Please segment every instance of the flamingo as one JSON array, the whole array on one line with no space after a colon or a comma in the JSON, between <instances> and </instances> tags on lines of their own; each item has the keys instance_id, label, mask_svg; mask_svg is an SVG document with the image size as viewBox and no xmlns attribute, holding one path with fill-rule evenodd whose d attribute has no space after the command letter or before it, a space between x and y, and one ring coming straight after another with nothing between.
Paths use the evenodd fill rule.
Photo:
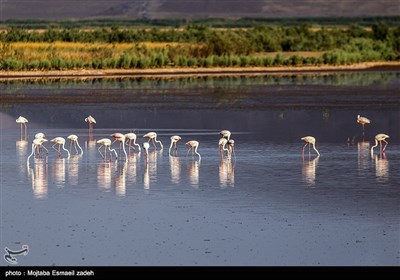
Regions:
<instances>
[{"instance_id":1,"label":"flamingo","mask_svg":"<svg viewBox=\"0 0 400 280\"><path fill-rule=\"evenodd\" d=\"M127 154L125 148L125 139L126 139L124 134L119 133L115 133L109 136L112 136L116 139L112 142L114 143L115 141L119 141L120 143L120 149L122 144L123 151L125 155L125 159L129 158L127 156Z\"/></svg>"},{"instance_id":2,"label":"flamingo","mask_svg":"<svg viewBox=\"0 0 400 280\"><path fill-rule=\"evenodd\" d=\"M236 156L234 150L235 141L232 139L231 138L228 142L229 158L231 158L232 152L236 160Z\"/></svg>"},{"instance_id":3,"label":"flamingo","mask_svg":"<svg viewBox=\"0 0 400 280\"><path fill-rule=\"evenodd\" d=\"M58 155L60 158L61 152L60 150L62 146L62 149L66 151L68 155L68 158L70 158L70 152L66 149L65 148L65 139L62 137L56 137L49 141L55 143L52 147L54 149L58 151ZM56 146L58 143L58 149L54 148L55 144Z\"/></svg>"},{"instance_id":4,"label":"flamingo","mask_svg":"<svg viewBox=\"0 0 400 280\"><path fill-rule=\"evenodd\" d=\"M150 146L151 145L147 142L145 142L142 144L144 151L145 149L146 155L146 161L148 161L148 157L149 155L148 150Z\"/></svg>"},{"instance_id":5,"label":"flamingo","mask_svg":"<svg viewBox=\"0 0 400 280\"><path fill-rule=\"evenodd\" d=\"M226 138L222 137L223 138L220 138L218 145L219 146L221 158L223 158L224 154L224 151L227 151L229 154L229 150L226 147L227 142L228 144L228 140Z\"/></svg>"},{"instance_id":6,"label":"flamingo","mask_svg":"<svg viewBox=\"0 0 400 280\"><path fill-rule=\"evenodd\" d=\"M199 144L199 142L194 140L190 140L192 141L188 141L185 145L189 146L189 150L187 152L187 156L190 150L192 150L192 156L193 154L193 150L199 157L199 161L201 160L201 156L197 151Z\"/></svg>"},{"instance_id":7,"label":"flamingo","mask_svg":"<svg viewBox=\"0 0 400 280\"><path fill-rule=\"evenodd\" d=\"M231 133L229 130L221 130L219 134L224 138L226 138L228 140L230 139Z\"/></svg>"},{"instance_id":8,"label":"flamingo","mask_svg":"<svg viewBox=\"0 0 400 280\"><path fill-rule=\"evenodd\" d=\"M125 135L126 140L127 138L126 144L128 144L129 150L130 152L130 147L134 148L135 147L131 146L131 142L133 141L133 144L139 147L138 151L140 152L140 148L141 148L139 144L136 143L137 135L134 133L128 133L126 134Z\"/></svg>"},{"instance_id":9,"label":"flamingo","mask_svg":"<svg viewBox=\"0 0 400 280\"><path fill-rule=\"evenodd\" d=\"M169 149L169 154L171 154L171 150L174 145L174 149L176 153L177 151L177 142L179 142L182 138L179 136L175 135L170 137L171 141L171 143Z\"/></svg>"},{"instance_id":10,"label":"flamingo","mask_svg":"<svg viewBox=\"0 0 400 280\"><path fill-rule=\"evenodd\" d=\"M79 144L78 140L78 136L73 134L72 134L67 137L67 140L68 138L71 142L70 143L70 149L69 147L70 151L72 147L72 143L74 143L74 147L76 151L76 154L78 154L78 152L77 145L81 151L81 155L83 154L83 150Z\"/></svg>"},{"instance_id":11,"label":"flamingo","mask_svg":"<svg viewBox=\"0 0 400 280\"><path fill-rule=\"evenodd\" d=\"M43 143L48 141L48 140L43 138L37 139L35 138L32 142L32 151L30 155L28 156L27 161L28 166L29 164L29 160L31 156L35 154L35 152L36 148L41 147ZM48 154L48 150L43 146L43 147L47 152ZM40 157L40 154L39 155Z\"/></svg>"},{"instance_id":12,"label":"flamingo","mask_svg":"<svg viewBox=\"0 0 400 280\"><path fill-rule=\"evenodd\" d=\"M156 147L155 142L159 143L162 150L163 148L163 143L162 145L161 141L157 140L157 133L155 132L150 132L146 134L142 137L149 138L149 142L148 140L149 143L151 139L156 150Z\"/></svg>"},{"instance_id":13,"label":"flamingo","mask_svg":"<svg viewBox=\"0 0 400 280\"><path fill-rule=\"evenodd\" d=\"M390 137L389 136L385 134L377 134L375 137L375 145L371 147L371 156L373 153L373 149L378 146L378 142L379 142L380 148L381 151L384 152L388 143L385 139ZM382 141L386 143L386 144L382 150Z\"/></svg>"},{"instance_id":14,"label":"flamingo","mask_svg":"<svg viewBox=\"0 0 400 280\"><path fill-rule=\"evenodd\" d=\"M117 159L118 157L118 156L115 150L110 148L111 144L111 140L107 138L102 138L104 139L101 139L96 142L97 144L101 144L98 150L101 155L103 160L104 159L106 162L106 154L107 148L108 148L110 155L110 160L111 162L112 154L111 152L114 152ZM104 145L105 149L105 152L104 157L100 150Z\"/></svg>"},{"instance_id":15,"label":"flamingo","mask_svg":"<svg viewBox=\"0 0 400 280\"><path fill-rule=\"evenodd\" d=\"M23 133L22 132L23 128L22 128L24 125L25 129L25 136L27 133L27 124L25 124L29 122L28 121L25 117L20 116L16 119L16 123L20 124L21 130L21 137Z\"/></svg>"},{"instance_id":16,"label":"flamingo","mask_svg":"<svg viewBox=\"0 0 400 280\"><path fill-rule=\"evenodd\" d=\"M86 118L85 117L85 122L87 122L89 126L89 132L92 132L93 130L93 124L96 124L96 120L90 115Z\"/></svg>"},{"instance_id":17,"label":"flamingo","mask_svg":"<svg viewBox=\"0 0 400 280\"><path fill-rule=\"evenodd\" d=\"M361 124L362 125L363 133L363 137L365 133L365 132L364 128L365 124L370 124L371 122L368 118L364 117L359 116L361 115L357 115L357 123Z\"/></svg>"},{"instance_id":18,"label":"flamingo","mask_svg":"<svg viewBox=\"0 0 400 280\"><path fill-rule=\"evenodd\" d=\"M312 145L314 150L315 150L319 157L320 155L320 154L318 150L316 149L315 145L316 139L314 137L310 136L305 136L307 137L303 137L300 139L306 142L306 143L303 147L303 157L304 155L304 150L307 145L310 145ZM309 147L310 150L310 146ZM310 154L310 151L309 152Z\"/></svg>"},{"instance_id":19,"label":"flamingo","mask_svg":"<svg viewBox=\"0 0 400 280\"><path fill-rule=\"evenodd\" d=\"M45 134L41 132L35 134L35 139L43 139L45 138ZM45 147L40 145L41 146L36 146L39 156L41 152L41 150L42 148L46 149L47 153L48 151Z\"/></svg>"}]
</instances>

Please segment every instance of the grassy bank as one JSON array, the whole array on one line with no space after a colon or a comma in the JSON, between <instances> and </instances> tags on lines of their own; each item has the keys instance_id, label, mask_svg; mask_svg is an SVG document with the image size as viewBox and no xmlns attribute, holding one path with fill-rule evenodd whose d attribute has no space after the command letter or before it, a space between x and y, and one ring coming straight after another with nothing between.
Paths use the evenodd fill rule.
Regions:
<instances>
[{"instance_id":1,"label":"grassy bank","mask_svg":"<svg viewBox=\"0 0 400 280\"><path fill-rule=\"evenodd\" d=\"M312 26L255 26L247 28L227 28L221 29L200 25L193 25L182 28L155 28L133 29L107 28L87 30L75 29L50 29L37 31L10 28L0 32L0 70L9 71L29 71L119 69L144 69L181 68L249 67L310 66L337 65L346 65L367 62L400 61L400 26L391 26L381 23L377 23L369 27L362 27L354 25L345 27L316 28Z\"/></svg>"}]
</instances>

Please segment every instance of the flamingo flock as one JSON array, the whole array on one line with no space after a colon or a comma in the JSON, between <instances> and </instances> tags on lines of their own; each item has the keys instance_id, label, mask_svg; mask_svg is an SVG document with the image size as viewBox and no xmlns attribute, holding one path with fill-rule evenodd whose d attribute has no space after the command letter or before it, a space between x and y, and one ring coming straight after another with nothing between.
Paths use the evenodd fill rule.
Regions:
<instances>
[{"instance_id":1,"label":"flamingo flock","mask_svg":"<svg viewBox=\"0 0 400 280\"><path fill-rule=\"evenodd\" d=\"M143 138L148 138L148 141L142 143L142 147L137 142L137 135L132 132L124 134L120 133L114 133L109 136L115 138L113 142L108 138L102 138L96 142L99 146L98 151L103 160L107 161L107 150L109 155L110 162L114 153L116 158L127 160L132 148L134 152L140 153L142 148L146 154L147 161L150 147L150 142L153 144L154 150L157 150L157 144L163 151L163 145L161 141L157 139L157 133L152 131L143 135ZM72 146L74 146L76 154L83 155L83 150L79 144L77 135L72 134L67 137L70 142L69 150L65 148L66 140L62 137L55 137L49 141L53 143L52 148L57 151L59 159L61 157L62 151L66 153L68 159L71 155ZM218 133L221 137L218 142L218 146L221 159L226 157L229 161L232 157L232 154L236 160L235 149L234 151L235 142L231 137L231 132L228 130L223 130ZM34 135L36 136L32 142L32 148L31 153L26 160L29 166L29 159L33 156L41 159L43 148L46 152L46 156L50 152L43 144L48 141L45 137L44 133L40 132ZM384 153L388 144L387 140L390 136L384 133L380 133L375 136L375 145L371 147L370 151L372 157L374 149L379 145L381 153ZM312 136L305 136L300 139L306 143L302 149L302 155L304 159L305 147L309 146L308 152L310 157L311 146L319 158L321 154L316 147L316 138ZM202 157L198 151L200 143L196 140L191 140L184 143L188 148L186 155L187 157L191 151L192 157L197 156L200 163ZM171 156L177 156L177 143L183 139L177 135L170 136L170 144L168 154ZM21 136L27 136L27 126L28 120L24 117L20 116L15 120L21 127ZM357 115L357 123L362 125L363 139L365 134L365 124L370 124L371 122L368 118ZM97 123L93 116L88 116L85 120L89 126L89 135L93 135L93 125ZM112 144L118 141L119 143L120 156L117 151L111 148ZM100 150L104 146L104 154ZM128 153L124 147L128 146ZM385 143L384 147L381 142ZM122 158L122 151L124 155Z\"/></svg>"}]
</instances>

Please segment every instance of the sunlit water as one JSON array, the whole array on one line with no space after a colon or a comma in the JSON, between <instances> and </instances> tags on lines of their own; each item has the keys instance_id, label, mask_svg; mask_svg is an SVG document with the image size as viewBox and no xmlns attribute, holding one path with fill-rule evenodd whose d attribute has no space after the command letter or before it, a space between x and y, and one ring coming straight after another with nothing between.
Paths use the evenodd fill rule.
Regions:
<instances>
[{"instance_id":1,"label":"sunlit water","mask_svg":"<svg viewBox=\"0 0 400 280\"><path fill-rule=\"evenodd\" d=\"M47 105L40 104L14 105L2 110L1 151L1 247L20 249L23 244L29 245L29 255L17 257L20 265L341 265L400 265L400 171L399 110L391 107L325 108L242 110L235 108L220 110L201 108L195 110L148 108L129 109L129 104L56 104ZM148 161L145 153L131 150L127 159L102 160L95 141L116 132L126 133L135 130L139 144L143 142L142 134L156 130L165 148L161 151L151 146ZM77 155L73 149L69 159L64 151L60 158L48 142L49 155L27 161L33 138L36 132L44 132L48 139L77 133L84 155ZM230 158L221 159L218 149L220 129L230 129L235 140L235 154ZM307 135L315 135L321 156L317 157L313 150L302 155L303 142L299 138ZM370 154L375 134L383 132L391 136L385 153L380 153L379 146ZM15 118L29 113L28 137L22 137ZM173 135L181 135L177 155L168 156L169 138ZM187 152L184 142L198 140L201 160ZM357 114L366 115L373 120L362 137L362 127L354 121ZM90 138L84 119L89 114L96 116L97 123Z\"/></svg>"}]
</instances>

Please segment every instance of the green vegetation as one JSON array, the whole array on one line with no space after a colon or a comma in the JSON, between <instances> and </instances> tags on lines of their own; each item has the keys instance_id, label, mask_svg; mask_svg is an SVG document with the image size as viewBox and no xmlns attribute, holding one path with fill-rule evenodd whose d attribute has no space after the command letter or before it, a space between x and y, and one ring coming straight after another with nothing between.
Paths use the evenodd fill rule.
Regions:
<instances>
[{"instance_id":1,"label":"green vegetation","mask_svg":"<svg viewBox=\"0 0 400 280\"><path fill-rule=\"evenodd\" d=\"M377 21L369 26L354 25L329 27L306 24L293 26L256 24L245 28L214 28L204 24L190 24L182 28L167 27L135 28L109 27L85 29L73 28L59 28L51 27L44 30L30 30L13 27L0 31L0 70L56 70L79 69L138 69L172 67L256 67L322 65L343 65L355 63L375 61L395 61L400 59L400 24L393 24L394 20L389 24L384 21Z\"/></svg>"}]
</instances>

